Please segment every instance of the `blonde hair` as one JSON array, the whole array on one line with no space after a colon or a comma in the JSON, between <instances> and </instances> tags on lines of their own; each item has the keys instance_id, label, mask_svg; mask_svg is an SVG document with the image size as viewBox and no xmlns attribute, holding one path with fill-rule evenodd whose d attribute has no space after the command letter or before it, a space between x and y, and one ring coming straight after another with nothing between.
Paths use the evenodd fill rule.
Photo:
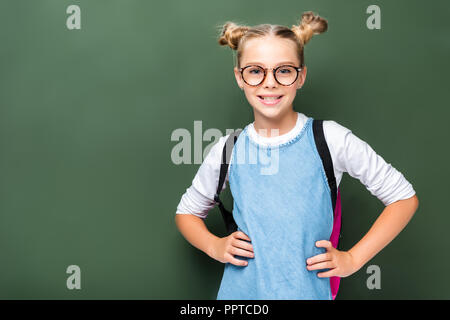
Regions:
<instances>
[{"instance_id":1,"label":"blonde hair","mask_svg":"<svg viewBox=\"0 0 450 320\"><path fill-rule=\"evenodd\" d=\"M293 25L290 30L288 27L278 25L266 24L262 24L252 27L241 25L228 21L221 27L221 31L218 43L223 46L228 46L232 49L237 51L237 59L236 63L238 68L240 67L240 59L241 59L244 46L247 40L254 38L267 36L271 35L292 40L297 44L297 53L300 64L300 68L304 66L304 47L314 35L327 31L328 25L327 20L315 14L311 11L303 13L299 22L297 25Z\"/></svg>"}]
</instances>

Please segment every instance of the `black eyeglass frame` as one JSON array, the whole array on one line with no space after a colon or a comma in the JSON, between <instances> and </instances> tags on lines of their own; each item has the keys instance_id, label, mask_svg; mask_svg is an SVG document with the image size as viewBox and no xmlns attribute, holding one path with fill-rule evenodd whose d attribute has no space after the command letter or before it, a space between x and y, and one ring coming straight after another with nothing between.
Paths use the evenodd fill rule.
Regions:
<instances>
[{"instance_id":1,"label":"black eyeglass frame","mask_svg":"<svg viewBox=\"0 0 450 320\"><path fill-rule=\"evenodd\" d=\"M266 78L268 70L272 70L272 71L274 78L278 84L285 86L289 86L293 84L298 78L299 74L303 68L290 65L282 65L275 68L264 68L258 65L250 65L245 67L241 67L239 70L241 74L241 76L244 82L250 86L256 87L262 84ZM243 75L244 70L250 67L258 67L264 70L264 76L260 83L253 85L246 82ZM283 84L279 82L276 76L276 72L279 68L286 67L290 67L294 68L297 72L295 80L290 84L288 85Z\"/></svg>"}]
</instances>

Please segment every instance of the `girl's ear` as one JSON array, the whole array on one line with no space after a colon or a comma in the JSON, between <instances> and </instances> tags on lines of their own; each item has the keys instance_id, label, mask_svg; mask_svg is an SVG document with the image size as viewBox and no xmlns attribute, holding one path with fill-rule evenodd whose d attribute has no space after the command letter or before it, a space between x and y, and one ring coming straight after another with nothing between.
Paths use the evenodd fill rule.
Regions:
<instances>
[{"instance_id":1,"label":"girl's ear","mask_svg":"<svg viewBox=\"0 0 450 320\"><path fill-rule=\"evenodd\" d=\"M243 90L244 86L244 83L242 79L241 74L237 68L238 67L234 67L234 72L237 83L241 90Z\"/></svg>"},{"instance_id":2,"label":"girl's ear","mask_svg":"<svg viewBox=\"0 0 450 320\"><path fill-rule=\"evenodd\" d=\"M300 89L303 85L305 81L307 72L307 68L308 67L304 66L299 74L299 78L298 82L297 89Z\"/></svg>"}]
</instances>

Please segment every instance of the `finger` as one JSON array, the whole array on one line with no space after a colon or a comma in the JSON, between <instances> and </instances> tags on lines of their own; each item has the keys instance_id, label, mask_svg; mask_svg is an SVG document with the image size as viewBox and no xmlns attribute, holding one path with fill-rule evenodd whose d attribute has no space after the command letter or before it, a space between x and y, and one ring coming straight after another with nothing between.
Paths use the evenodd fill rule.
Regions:
<instances>
[{"instance_id":1,"label":"finger","mask_svg":"<svg viewBox=\"0 0 450 320\"><path fill-rule=\"evenodd\" d=\"M251 241L249 237L244 233L240 231L236 231L238 232L233 233L233 236L236 238L244 239L250 241Z\"/></svg>"},{"instance_id":2,"label":"finger","mask_svg":"<svg viewBox=\"0 0 450 320\"><path fill-rule=\"evenodd\" d=\"M307 268L309 270L315 270L326 269L330 269L335 268L335 264L334 263L330 261L326 261L326 262L317 263L312 265L308 265Z\"/></svg>"},{"instance_id":3,"label":"finger","mask_svg":"<svg viewBox=\"0 0 450 320\"><path fill-rule=\"evenodd\" d=\"M231 247L230 252L230 253L234 255L238 255L240 256L253 258L254 256L253 252L252 252L245 250L234 247Z\"/></svg>"},{"instance_id":4,"label":"finger","mask_svg":"<svg viewBox=\"0 0 450 320\"><path fill-rule=\"evenodd\" d=\"M319 273L316 275L320 278L330 277L335 276L337 275L337 271L336 269L338 268L334 268L334 269L324 272Z\"/></svg>"},{"instance_id":5,"label":"finger","mask_svg":"<svg viewBox=\"0 0 450 320\"><path fill-rule=\"evenodd\" d=\"M253 252L253 248L252 244L248 243L248 242L236 239L235 238L232 242L232 246L240 248Z\"/></svg>"},{"instance_id":6,"label":"finger","mask_svg":"<svg viewBox=\"0 0 450 320\"><path fill-rule=\"evenodd\" d=\"M316 242L316 247L323 247L329 249L333 248L332 243L330 241L326 240L321 240Z\"/></svg>"},{"instance_id":7,"label":"finger","mask_svg":"<svg viewBox=\"0 0 450 320\"><path fill-rule=\"evenodd\" d=\"M248 262L244 260L238 259L229 254L227 256L227 262L228 262L234 265L239 266L244 266L248 265Z\"/></svg>"},{"instance_id":8,"label":"finger","mask_svg":"<svg viewBox=\"0 0 450 320\"><path fill-rule=\"evenodd\" d=\"M332 260L332 259L331 255L327 252L312 257L307 259L307 264L310 265L320 262L328 261Z\"/></svg>"}]
</instances>

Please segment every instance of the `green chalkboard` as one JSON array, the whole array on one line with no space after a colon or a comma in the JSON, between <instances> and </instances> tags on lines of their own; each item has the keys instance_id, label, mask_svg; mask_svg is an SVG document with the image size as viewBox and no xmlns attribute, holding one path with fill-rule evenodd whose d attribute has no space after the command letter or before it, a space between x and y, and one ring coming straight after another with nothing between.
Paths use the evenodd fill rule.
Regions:
<instances>
[{"instance_id":1,"label":"green chalkboard","mask_svg":"<svg viewBox=\"0 0 450 320\"><path fill-rule=\"evenodd\" d=\"M369 29L366 24L369 15L366 11L373 1L328 0L238 1L59 0L4 0L0 4L0 299L215 299L224 265L191 246L181 235L174 222L176 207L200 166L193 156L191 163L175 164L170 154L178 142L170 140L174 130L184 129L192 134L192 148L204 148L211 143L194 136L195 121L201 121L201 135L208 129L242 128L254 120L252 109L234 80L232 50L217 44L217 27L229 20L251 25L270 23L292 26L304 11L311 10L328 19L329 31L311 40L304 52L308 75L304 86L294 102L294 109L315 118L336 120L367 142L411 182L420 200L420 206L413 219L397 238L355 274L342 280L338 299L448 299L450 257L448 253L450 216L446 202L448 198L449 120L450 28L448 21L450 3L443 1L375 1L381 10L381 29ZM363 237L384 207L360 182L345 174L340 187L342 192L344 248L348 249ZM205 221L210 231L220 236L226 234L219 210L216 206ZM381 290L369 290L367 286L367 266L373 264L381 268ZM81 273L80 289L68 289L69 266L78 266ZM68 7L78 5L80 17L79 29L67 27L71 24ZM228 187L224 198L228 207L232 204Z\"/></svg>"}]
</instances>

